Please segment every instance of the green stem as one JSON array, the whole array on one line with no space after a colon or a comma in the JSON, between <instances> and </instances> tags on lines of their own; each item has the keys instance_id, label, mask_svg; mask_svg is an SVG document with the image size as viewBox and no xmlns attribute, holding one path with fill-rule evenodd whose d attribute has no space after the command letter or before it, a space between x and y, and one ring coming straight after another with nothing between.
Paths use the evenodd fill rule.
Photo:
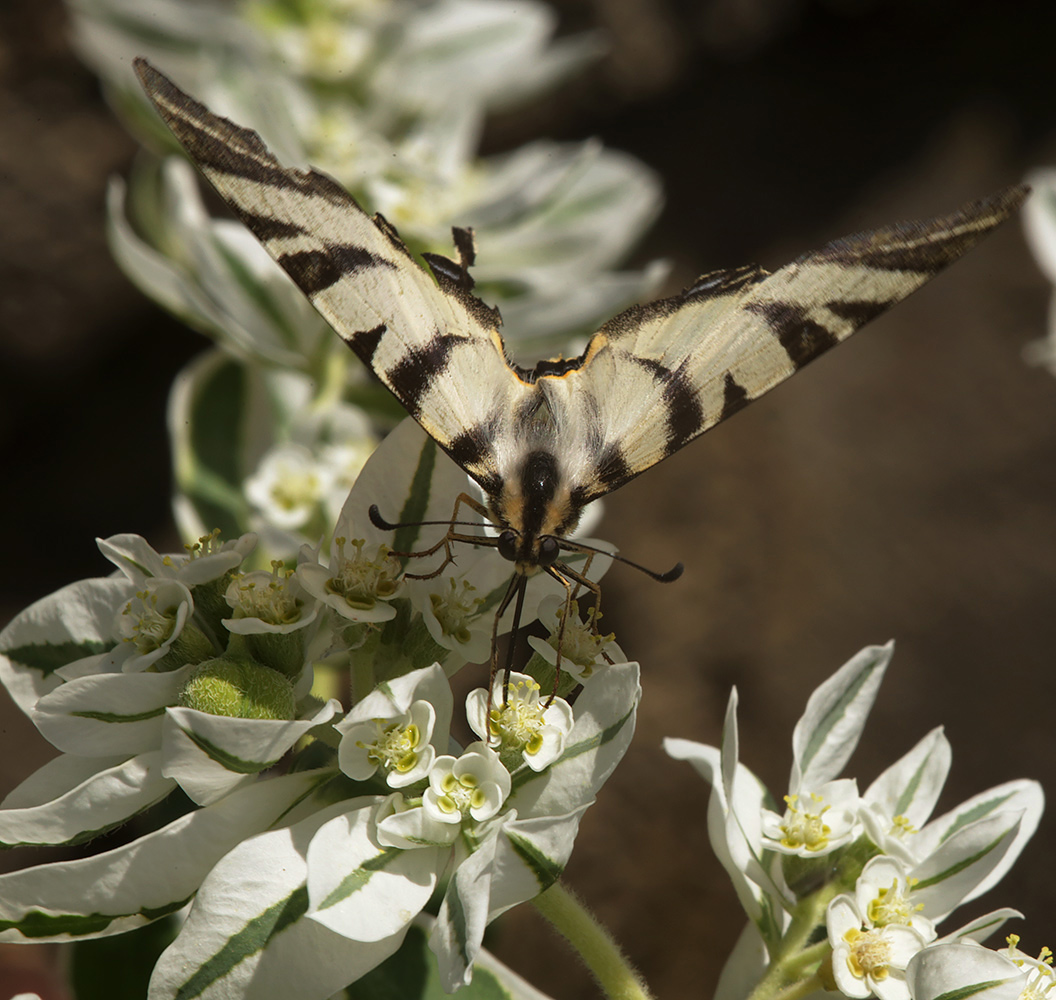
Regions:
<instances>
[{"instance_id":1,"label":"green stem","mask_svg":"<svg viewBox=\"0 0 1056 1000\"><path fill-rule=\"evenodd\" d=\"M799 978L804 967L821 960L829 947L827 940L808 946L809 939L823 919L829 902L837 893L836 885L828 885L811 896L802 900L793 912L792 921L780 944L779 949L774 952L767 972L750 994L748 1000L793 1000L802 995L800 988L803 982L815 983L816 973L805 980Z\"/></svg>"},{"instance_id":2,"label":"green stem","mask_svg":"<svg viewBox=\"0 0 1056 1000\"><path fill-rule=\"evenodd\" d=\"M820 977L816 973L808 978L801 981L777 994L777 1000L798 1000L815 992L826 989Z\"/></svg>"},{"instance_id":3,"label":"green stem","mask_svg":"<svg viewBox=\"0 0 1056 1000\"><path fill-rule=\"evenodd\" d=\"M556 882L551 888L534 899L535 907L568 941L600 985L606 996L612 1000L651 1000L651 995L640 976L630 965L609 933L570 891Z\"/></svg>"}]
</instances>

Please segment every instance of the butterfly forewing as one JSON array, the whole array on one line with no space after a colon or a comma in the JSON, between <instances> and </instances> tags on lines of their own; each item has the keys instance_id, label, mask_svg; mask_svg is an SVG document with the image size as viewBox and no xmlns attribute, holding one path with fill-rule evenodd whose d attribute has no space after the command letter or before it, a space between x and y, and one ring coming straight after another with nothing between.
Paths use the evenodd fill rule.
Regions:
<instances>
[{"instance_id":1,"label":"butterfly forewing","mask_svg":"<svg viewBox=\"0 0 1056 1000\"><path fill-rule=\"evenodd\" d=\"M837 240L771 274L755 266L706 276L680 296L628 310L605 325L589 344L580 368L545 389L554 400L559 422L580 426L594 420L603 431L600 442L580 455L581 492L588 499L605 494L669 455L774 386L912 292L972 247L1022 203L1026 189L1017 186L942 218L894 226Z\"/></svg>"},{"instance_id":2,"label":"butterfly forewing","mask_svg":"<svg viewBox=\"0 0 1056 1000\"><path fill-rule=\"evenodd\" d=\"M369 217L340 185L320 172L284 168L254 132L215 115L140 59L135 65L146 90L166 123L216 189L325 318L434 439L472 475L485 485L494 475L494 439L504 414L516 409L520 397L530 390L507 365L497 327L498 316L447 275L438 271L439 285L413 258L393 228L381 216Z\"/></svg>"}]
</instances>

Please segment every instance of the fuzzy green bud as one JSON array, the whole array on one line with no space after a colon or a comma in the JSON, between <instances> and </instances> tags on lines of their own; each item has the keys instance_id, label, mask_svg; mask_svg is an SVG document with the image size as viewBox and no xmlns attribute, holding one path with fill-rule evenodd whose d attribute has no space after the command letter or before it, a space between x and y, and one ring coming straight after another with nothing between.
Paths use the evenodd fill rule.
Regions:
<instances>
[{"instance_id":1,"label":"fuzzy green bud","mask_svg":"<svg viewBox=\"0 0 1056 1000\"><path fill-rule=\"evenodd\" d=\"M180 693L178 705L215 715L235 718L292 720L297 715L293 686L285 676L274 670L250 660L214 658L203 663L194 672Z\"/></svg>"}]
</instances>

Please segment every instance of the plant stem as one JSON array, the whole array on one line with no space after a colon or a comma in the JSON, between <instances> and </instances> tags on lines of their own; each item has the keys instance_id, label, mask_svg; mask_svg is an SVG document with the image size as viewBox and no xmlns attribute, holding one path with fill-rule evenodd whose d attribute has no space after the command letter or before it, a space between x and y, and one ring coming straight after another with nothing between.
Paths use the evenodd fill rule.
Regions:
<instances>
[{"instance_id":1,"label":"plant stem","mask_svg":"<svg viewBox=\"0 0 1056 1000\"><path fill-rule=\"evenodd\" d=\"M837 890L834 885L828 885L812 896L801 900L793 913L792 921L779 946L772 955L770 966L762 979L751 992L748 1000L793 1000L802 995L800 988L803 981L798 979L803 968L823 958L828 948L828 941L823 941L809 946L808 941L814 930L824 918L825 909ZM816 974L808 977L806 982L813 984L812 989L816 989Z\"/></svg>"},{"instance_id":2,"label":"plant stem","mask_svg":"<svg viewBox=\"0 0 1056 1000\"><path fill-rule=\"evenodd\" d=\"M552 887L533 900L537 909L569 942L610 1000L651 1000L651 995L640 976L629 963L609 933L593 916L572 892L556 882Z\"/></svg>"}]
</instances>

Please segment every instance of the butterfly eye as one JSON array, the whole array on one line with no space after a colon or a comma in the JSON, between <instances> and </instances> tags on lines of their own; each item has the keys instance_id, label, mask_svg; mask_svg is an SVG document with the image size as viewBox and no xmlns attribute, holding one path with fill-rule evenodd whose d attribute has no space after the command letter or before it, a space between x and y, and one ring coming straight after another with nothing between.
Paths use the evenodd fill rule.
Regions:
<instances>
[{"instance_id":1,"label":"butterfly eye","mask_svg":"<svg viewBox=\"0 0 1056 1000\"><path fill-rule=\"evenodd\" d=\"M559 553L559 545L557 539L552 536L543 536L540 540L539 548L538 563L541 567L549 567L557 560Z\"/></svg>"},{"instance_id":2,"label":"butterfly eye","mask_svg":"<svg viewBox=\"0 0 1056 1000\"><path fill-rule=\"evenodd\" d=\"M507 528L501 532L498 539L498 550L500 555L505 559L509 561L515 561L517 557L517 552L518 534L515 530Z\"/></svg>"}]
</instances>

